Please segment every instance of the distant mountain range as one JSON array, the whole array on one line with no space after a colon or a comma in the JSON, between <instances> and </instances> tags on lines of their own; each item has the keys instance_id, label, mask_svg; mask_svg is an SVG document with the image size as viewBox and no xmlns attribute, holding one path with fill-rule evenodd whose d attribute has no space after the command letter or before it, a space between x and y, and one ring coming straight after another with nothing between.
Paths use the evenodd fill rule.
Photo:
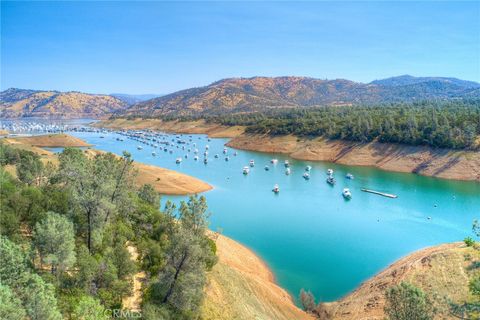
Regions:
<instances>
[{"instance_id":1,"label":"distant mountain range","mask_svg":"<svg viewBox=\"0 0 480 320\"><path fill-rule=\"evenodd\" d=\"M122 110L128 107L127 103L115 97L107 95L99 95L76 92L41 91L10 88L0 93L0 118L30 117L67 118L98 118L107 117L112 113Z\"/></svg>"},{"instance_id":2,"label":"distant mountain range","mask_svg":"<svg viewBox=\"0 0 480 320\"><path fill-rule=\"evenodd\" d=\"M275 107L305 107L327 105L344 105L373 104L393 102L410 102L426 100L440 100L470 98L480 98L480 83L445 77L416 77L405 75L370 82L366 84L343 79L327 80L303 77L261 77L224 79L203 87L187 89L163 96L149 95L133 95L123 94L97 95L75 92L41 91L17 89L9 89L0 93L0 117L40 116L51 117L88 117L99 118L114 114L118 116L133 116L155 117L167 115L196 115L237 112L246 112Z\"/></svg>"},{"instance_id":3,"label":"distant mountain range","mask_svg":"<svg viewBox=\"0 0 480 320\"><path fill-rule=\"evenodd\" d=\"M131 94L113 93L109 95L117 98L125 102L130 105L136 104L136 103L156 98L162 96L161 94L137 94L139 95Z\"/></svg>"},{"instance_id":4,"label":"distant mountain range","mask_svg":"<svg viewBox=\"0 0 480 320\"><path fill-rule=\"evenodd\" d=\"M392 102L408 102L437 99L472 98L480 98L480 83L466 81L453 78L429 77L418 78L406 75L381 80L377 80L367 84L342 79L332 80L325 80L303 77L274 77L233 78L221 80L204 87L187 89L157 98L138 103L127 109L119 114L148 116L206 114L228 112L244 112L253 111L267 107L302 107L326 105L340 105L373 104Z\"/></svg>"}]
</instances>

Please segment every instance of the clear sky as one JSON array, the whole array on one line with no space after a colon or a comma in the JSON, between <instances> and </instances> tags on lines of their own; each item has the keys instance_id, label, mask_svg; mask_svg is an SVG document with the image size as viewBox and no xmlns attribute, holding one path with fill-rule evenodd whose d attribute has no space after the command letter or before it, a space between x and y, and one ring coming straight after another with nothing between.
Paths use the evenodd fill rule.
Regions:
<instances>
[{"instance_id":1,"label":"clear sky","mask_svg":"<svg viewBox=\"0 0 480 320\"><path fill-rule=\"evenodd\" d=\"M237 77L297 75L331 79L342 78L363 82L403 74L411 74L417 76L451 76L480 82L480 2L285 2L29 2L11 2L1 1L1 89L12 87L38 89L75 90L96 93L167 93L194 86L202 86L222 78Z\"/></svg>"}]
</instances>

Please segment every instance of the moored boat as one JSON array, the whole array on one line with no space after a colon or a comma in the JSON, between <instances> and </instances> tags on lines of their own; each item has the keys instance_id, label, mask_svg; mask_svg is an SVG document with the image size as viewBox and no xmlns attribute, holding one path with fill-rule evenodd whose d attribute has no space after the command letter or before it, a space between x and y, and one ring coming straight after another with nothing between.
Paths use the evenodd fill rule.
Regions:
<instances>
[{"instance_id":1,"label":"moored boat","mask_svg":"<svg viewBox=\"0 0 480 320\"><path fill-rule=\"evenodd\" d=\"M290 175L291 173L291 169L290 168L286 168L285 173L286 175Z\"/></svg>"},{"instance_id":2,"label":"moored boat","mask_svg":"<svg viewBox=\"0 0 480 320\"><path fill-rule=\"evenodd\" d=\"M350 188L344 188L342 192L343 197L346 199L351 199L352 197L352 195L349 189Z\"/></svg>"},{"instance_id":3,"label":"moored boat","mask_svg":"<svg viewBox=\"0 0 480 320\"><path fill-rule=\"evenodd\" d=\"M269 166L268 165L264 165L266 166L264 167L265 171L269 171Z\"/></svg>"},{"instance_id":4,"label":"moored boat","mask_svg":"<svg viewBox=\"0 0 480 320\"><path fill-rule=\"evenodd\" d=\"M250 172L250 168L248 166L244 166L246 167L243 167L243 174L246 175Z\"/></svg>"},{"instance_id":5,"label":"moored boat","mask_svg":"<svg viewBox=\"0 0 480 320\"><path fill-rule=\"evenodd\" d=\"M332 176L334 172L333 169L327 169L327 174L331 176L331 174Z\"/></svg>"},{"instance_id":6,"label":"moored boat","mask_svg":"<svg viewBox=\"0 0 480 320\"><path fill-rule=\"evenodd\" d=\"M179 164L182 162L182 158L180 157L178 158L176 158L176 163Z\"/></svg>"},{"instance_id":7,"label":"moored boat","mask_svg":"<svg viewBox=\"0 0 480 320\"><path fill-rule=\"evenodd\" d=\"M305 167L305 171L310 172L312 168L310 165L308 165Z\"/></svg>"},{"instance_id":8,"label":"moored boat","mask_svg":"<svg viewBox=\"0 0 480 320\"><path fill-rule=\"evenodd\" d=\"M329 176L326 181L327 183L333 186L335 183L335 178L334 180L333 176Z\"/></svg>"},{"instance_id":9,"label":"moored boat","mask_svg":"<svg viewBox=\"0 0 480 320\"><path fill-rule=\"evenodd\" d=\"M278 194L280 191L278 184L275 184L272 190L274 193Z\"/></svg>"},{"instance_id":10,"label":"moored boat","mask_svg":"<svg viewBox=\"0 0 480 320\"><path fill-rule=\"evenodd\" d=\"M306 171L303 175L303 177L305 180L309 180L310 178L310 174L307 172Z\"/></svg>"},{"instance_id":11,"label":"moored boat","mask_svg":"<svg viewBox=\"0 0 480 320\"><path fill-rule=\"evenodd\" d=\"M284 161L284 166L288 168L290 165L289 161L287 160Z\"/></svg>"},{"instance_id":12,"label":"moored boat","mask_svg":"<svg viewBox=\"0 0 480 320\"><path fill-rule=\"evenodd\" d=\"M353 180L354 178L353 174L349 173L347 173L346 176L347 179Z\"/></svg>"},{"instance_id":13,"label":"moored boat","mask_svg":"<svg viewBox=\"0 0 480 320\"><path fill-rule=\"evenodd\" d=\"M255 164L254 160L250 160L249 165L251 166L249 167L254 167L255 165Z\"/></svg>"}]
</instances>

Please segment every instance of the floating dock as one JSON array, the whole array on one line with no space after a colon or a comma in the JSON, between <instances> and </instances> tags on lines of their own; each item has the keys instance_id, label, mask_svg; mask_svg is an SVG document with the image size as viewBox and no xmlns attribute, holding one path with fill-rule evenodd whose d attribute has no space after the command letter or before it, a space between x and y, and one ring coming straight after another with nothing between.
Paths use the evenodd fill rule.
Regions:
<instances>
[{"instance_id":1,"label":"floating dock","mask_svg":"<svg viewBox=\"0 0 480 320\"><path fill-rule=\"evenodd\" d=\"M370 193L379 195L390 198L395 198L399 197L397 195L385 193L373 190L363 188L362 190L361 188L361 191Z\"/></svg>"}]
</instances>

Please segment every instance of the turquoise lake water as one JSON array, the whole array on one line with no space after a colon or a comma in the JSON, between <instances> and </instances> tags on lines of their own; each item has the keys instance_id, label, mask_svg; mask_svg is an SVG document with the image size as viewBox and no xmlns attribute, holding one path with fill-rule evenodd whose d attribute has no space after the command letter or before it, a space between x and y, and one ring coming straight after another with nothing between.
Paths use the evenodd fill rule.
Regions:
<instances>
[{"instance_id":1,"label":"turquoise lake water","mask_svg":"<svg viewBox=\"0 0 480 320\"><path fill-rule=\"evenodd\" d=\"M129 151L137 161L172 169L197 177L214 186L213 190L205 193L212 216L210 226L212 230L221 229L224 234L248 246L267 262L273 271L279 284L297 298L300 288L310 289L320 301L330 301L339 298L355 288L363 281L382 270L397 259L418 249L437 244L461 240L470 235L473 218L480 218L480 184L473 182L458 182L407 174L387 172L372 168L347 166L321 162L311 162L295 160L284 156L237 150L238 154L235 158L229 147L230 161L225 162L222 151L227 139L212 139L209 143L205 135L191 135L202 153L206 144L210 145L209 162L206 166L201 160L194 162L192 154L180 164L175 163L175 158L184 156L186 151L175 148L173 155L145 145L143 150L137 150L138 142L128 139L122 142L116 141L117 134L109 133L102 139L98 133L74 133L79 137L94 145L95 148L119 154L124 150ZM362 192L361 187L397 194L397 200ZM333 187L325 183L327 168L334 168L337 184ZM242 169L252 158L256 165L247 177L242 174ZM344 200L341 194L343 187L349 187L354 197L349 201ZM306 181L302 176L306 165L312 166L311 179ZM285 159L290 159L292 174L287 177L283 163ZM279 184L281 191L277 196L271 191L274 184ZM162 197L162 203L167 199L178 201L185 197ZM347 171L355 176L354 181L344 178ZM279 160L276 166L269 164L272 157ZM266 163L271 167L270 171L263 170ZM155 158L151 153L154 149L158 153ZM218 153L220 158L213 158Z\"/></svg>"}]
</instances>

